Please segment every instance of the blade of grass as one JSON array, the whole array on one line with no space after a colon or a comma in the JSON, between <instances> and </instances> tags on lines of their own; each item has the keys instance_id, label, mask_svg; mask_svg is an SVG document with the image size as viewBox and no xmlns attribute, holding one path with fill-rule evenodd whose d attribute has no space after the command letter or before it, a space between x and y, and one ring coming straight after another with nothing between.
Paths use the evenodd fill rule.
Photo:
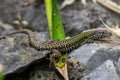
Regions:
<instances>
[{"instance_id":1,"label":"blade of grass","mask_svg":"<svg viewBox=\"0 0 120 80\"><path fill-rule=\"evenodd\" d=\"M51 38L51 40L53 35L52 30L52 0L45 0L45 5L47 18L49 30Z\"/></svg>"},{"instance_id":2,"label":"blade of grass","mask_svg":"<svg viewBox=\"0 0 120 80\"><path fill-rule=\"evenodd\" d=\"M65 38L64 28L63 27L61 17L59 11L57 7L57 3L56 0L45 0L46 11L48 22L49 29L50 33L51 39L55 39L64 40ZM65 58L66 60L67 55L65 54L63 54L60 58L58 63L54 63L57 65L55 66L62 67L63 67L64 63L63 65L62 59Z\"/></svg>"},{"instance_id":3,"label":"blade of grass","mask_svg":"<svg viewBox=\"0 0 120 80\"><path fill-rule=\"evenodd\" d=\"M48 22L49 29L50 33L51 39L55 39L64 40L65 39L65 35L63 26L60 14L58 9L56 0L45 0L46 10ZM66 80L68 80L67 71L67 63L66 65L67 52L66 54L62 54L60 57L58 62L54 63L59 72L62 74L65 79Z\"/></svg>"},{"instance_id":4,"label":"blade of grass","mask_svg":"<svg viewBox=\"0 0 120 80\"><path fill-rule=\"evenodd\" d=\"M4 80L3 71L3 65L0 64L0 80Z\"/></svg>"},{"instance_id":5,"label":"blade of grass","mask_svg":"<svg viewBox=\"0 0 120 80\"><path fill-rule=\"evenodd\" d=\"M4 80L3 74L4 73L0 72L0 80Z\"/></svg>"},{"instance_id":6,"label":"blade of grass","mask_svg":"<svg viewBox=\"0 0 120 80\"><path fill-rule=\"evenodd\" d=\"M52 39L57 39L64 40L65 39L65 35L62 22L60 14L58 9L57 6L56 0L52 0L52 27L53 31L51 32L53 32L53 36Z\"/></svg>"}]
</instances>

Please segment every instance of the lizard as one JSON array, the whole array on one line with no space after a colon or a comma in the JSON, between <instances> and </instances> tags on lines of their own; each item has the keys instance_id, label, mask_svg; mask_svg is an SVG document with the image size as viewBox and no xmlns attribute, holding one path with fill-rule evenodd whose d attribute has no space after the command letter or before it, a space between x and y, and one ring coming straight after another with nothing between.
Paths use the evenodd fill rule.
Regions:
<instances>
[{"instance_id":1,"label":"lizard","mask_svg":"<svg viewBox=\"0 0 120 80\"><path fill-rule=\"evenodd\" d=\"M9 36L13 34L20 33L24 33L28 34L29 40L29 41L32 46L33 47L38 50L43 51L43 50L47 50L53 53L56 53L56 55L52 54L54 55L52 57L54 58L57 54L57 57L59 57L61 52L62 53L70 52L86 43L90 43L94 41L102 39L106 37L108 37L112 34L109 32L104 28L99 28L97 29L93 29L82 32L68 39L66 39L62 41L58 40L54 40L43 43L40 43L36 38L34 32L30 31L32 30L26 29L21 29L17 31L12 32L8 34L1 36L0 39L5 38L7 36Z\"/></svg>"}]
</instances>

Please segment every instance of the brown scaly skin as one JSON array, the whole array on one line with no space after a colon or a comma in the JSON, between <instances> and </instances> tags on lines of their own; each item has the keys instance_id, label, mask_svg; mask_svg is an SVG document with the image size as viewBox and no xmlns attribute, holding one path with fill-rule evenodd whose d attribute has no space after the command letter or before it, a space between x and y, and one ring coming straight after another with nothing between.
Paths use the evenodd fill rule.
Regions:
<instances>
[{"instance_id":1,"label":"brown scaly skin","mask_svg":"<svg viewBox=\"0 0 120 80\"><path fill-rule=\"evenodd\" d=\"M92 29L85 32L83 32L68 39L62 41L58 40L54 40L49 42L43 43L43 44L38 41L37 40L35 36L34 32L33 32L30 30L26 29L22 29L11 33L7 35L6 36L7 36L18 33L27 33L29 37L30 43L35 49L43 51L44 50L48 50L52 51L53 50L57 50L62 53L69 52L73 50L86 43L90 43L94 41L99 40L103 38L108 37L111 35L105 28L101 28L99 29ZM1 36L0 39L4 38L5 36Z\"/></svg>"}]
</instances>

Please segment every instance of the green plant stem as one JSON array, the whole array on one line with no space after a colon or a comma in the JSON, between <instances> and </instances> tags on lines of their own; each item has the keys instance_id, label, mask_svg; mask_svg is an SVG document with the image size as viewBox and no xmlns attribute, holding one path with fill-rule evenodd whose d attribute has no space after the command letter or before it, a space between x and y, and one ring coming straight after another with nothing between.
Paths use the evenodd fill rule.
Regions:
<instances>
[{"instance_id":1,"label":"green plant stem","mask_svg":"<svg viewBox=\"0 0 120 80\"><path fill-rule=\"evenodd\" d=\"M65 35L63 26L60 14L58 9L56 0L45 0L46 11L48 23L50 33L51 39L55 39L64 40L65 39ZM65 64L61 61L64 59L66 59L67 55L68 54L62 54L61 57L60 57L58 62L54 64L58 67L63 67L64 65Z\"/></svg>"}]
</instances>

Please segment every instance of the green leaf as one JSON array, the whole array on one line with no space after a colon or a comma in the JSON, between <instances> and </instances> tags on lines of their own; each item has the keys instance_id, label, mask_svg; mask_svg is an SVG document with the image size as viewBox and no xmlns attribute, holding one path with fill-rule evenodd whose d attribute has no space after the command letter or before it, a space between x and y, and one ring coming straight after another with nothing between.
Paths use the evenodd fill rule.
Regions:
<instances>
[{"instance_id":1,"label":"green leaf","mask_svg":"<svg viewBox=\"0 0 120 80\"><path fill-rule=\"evenodd\" d=\"M57 39L64 40L65 38L65 36L63 26L61 19L61 17L58 9L57 6L56 0L52 0L52 30L53 34L52 39Z\"/></svg>"},{"instance_id":2,"label":"green leaf","mask_svg":"<svg viewBox=\"0 0 120 80\"><path fill-rule=\"evenodd\" d=\"M0 80L4 80L3 74L4 73L0 72Z\"/></svg>"},{"instance_id":3,"label":"green leaf","mask_svg":"<svg viewBox=\"0 0 120 80\"><path fill-rule=\"evenodd\" d=\"M49 30L51 38L52 38L52 34L54 34L50 31L52 31L52 0L45 0L45 5L47 18L48 22Z\"/></svg>"},{"instance_id":4,"label":"green leaf","mask_svg":"<svg viewBox=\"0 0 120 80\"><path fill-rule=\"evenodd\" d=\"M50 33L51 39L55 39L64 40L65 39L65 35L63 26L60 14L58 9L56 0L45 0L46 8L48 23ZM53 63L58 67L63 67L64 65L65 64L61 61L64 59L66 59L67 55L68 54L62 54L61 57L60 57L58 62L57 63Z\"/></svg>"}]
</instances>

